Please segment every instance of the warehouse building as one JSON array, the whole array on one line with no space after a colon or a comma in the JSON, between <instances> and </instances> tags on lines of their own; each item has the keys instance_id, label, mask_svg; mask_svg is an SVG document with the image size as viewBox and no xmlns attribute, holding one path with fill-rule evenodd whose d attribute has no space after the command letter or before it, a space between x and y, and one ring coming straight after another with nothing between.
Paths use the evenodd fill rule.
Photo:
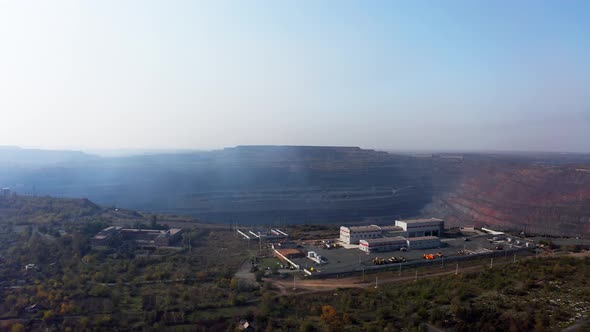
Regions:
<instances>
[{"instance_id":1,"label":"warehouse building","mask_svg":"<svg viewBox=\"0 0 590 332\"><path fill-rule=\"evenodd\" d=\"M368 253L375 252L380 252L398 250L408 245L407 240L403 237L397 236L395 237L386 237L371 239L366 239L360 240L359 249Z\"/></svg>"},{"instance_id":2,"label":"warehouse building","mask_svg":"<svg viewBox=\"0 0 590 332\"><path fill-rule=\"evenodd\" d=\"M144 229L124 228L116 226L110 226L96 234L91 241L92 245L97 248L102 247L106 247L116 245L121 241L129 241L141 246L159 247L172 246L181 240L182 229L157 230L149 229Z\"/></svg>"},{"instance_id":3,"label":"warehouse building","mask_svg":"<svg viewBox=\"0 0 590 332\"><path fill-rule=\"evenodd\" d=\"M408 237L408 234L402 227L390 225L391 226L380 226L380 227L382 231L382 236L385 237L395 237L397 236Z\"/></svg>"},{"instance_id":4,"label":"warehouse building","mask_svg":"<svg viewBox=\"0 0 590 332\"><path fill-rule=\"evenodd\" d=\"M122 229L122 227L115 226L111 226L104 229L99 232L91 239L91 243L93 247L106 247L110 246L116 242L116 241L121 239L120 232Z\"/></svg>"},{"instance_id":5,"label":"warehouse building","mask_svg":"<svg viewBox=\"0 0 590 332\"><path fill-rule=\"evenodd\" d=\"M395 220L395 225L402 228L406 232L408 233L407 237L411 238L418 237L427 237L432 236L437 237L442 235L444 231L444 222L442 219L434 218L430 218L426 219L399 220Z\"/></svg>"},{"instance_id":6,"label":"warehouse building","mask_svg":"<svg viewBox=\"0 0 590 332\"><path fill-rule=\"evenodd\" d=\"M127 229L125 228L120 230L121 235L123 240L132 241L139 245L161 247L166 246L170 246L174 244L180 240L182 231L181 229L158 230L146 229Z\"/></svg>"},{"instance_id":7,"label":"warehouse building","mask_svg":"<svg viewBox=\"0 0 590 332\"><path fill-rule=\"evenodd\" d=\"M279 258L280 259L285 259L283 258L289 259L302 258L306 257L306 254L301 250L299 249L293 248L291 249L275 249L275 256Z\"/></svg>"},{"instance_id":8,"label":"warehouse building","mask_svg":"<svg viewBox=\"0 0 590 332\"><path fill-rule=\"evenodd\" d=\"M381 227L374 225L368 226L353 226L349 227L345 226L341 226L340 231L340 241L347 244L359 244L360 239L372 239L382 237L382 232Z\"/></svg>"},{"instance_id":9,"label":"warehouse building","mask_svg":"<svg viewBox=\"0 0 590 332\"><path fill-rule=\"evenodd\" d=\"M366 252L373 252L398 250L402 248L413 249L424 249L440 247L441 243L439 238L444 232L444 220L436 218L430 218L426 219L396 220L395 225L379 226L375 225L363 226L341 226L340 231L340 241L346 244L359 244L359 249Z\"/></svg>"},{"instance_id":10,"label":"warehouse building","mask_svg":"<svg viewBox=\"0 0 590 332\"><path fill-rule=\"evenodd\" d=\"M409 249L425 249L436 248L440 247L441 243L439 238L434 236L427 236L423 237L419 237L409 238L407 240L407 245Z\"/></svg>"}]
</instances>

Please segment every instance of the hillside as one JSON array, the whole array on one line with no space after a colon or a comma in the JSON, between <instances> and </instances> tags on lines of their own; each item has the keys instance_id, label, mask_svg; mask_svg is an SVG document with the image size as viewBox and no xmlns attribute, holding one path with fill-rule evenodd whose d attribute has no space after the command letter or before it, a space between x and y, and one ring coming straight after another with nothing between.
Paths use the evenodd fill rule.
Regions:
<instances>
[{"instance_id":1,"label":"hillside","mask_svg":"<svg viewBox=\"0 0 590 332\"><path fill-rule=\"evenodd\" d=\"M172 227L195 227L216 228L215 225L201 223L195 219L181 216L145 213L126 209L99 206L87 199L77 199L15 195L16 196L4 197L0 196L0 230L9 231L14 227L29 225L45 228L53 226L68 230L92 227L93 232L98 231L102 226L109 225L135 226L143 224L148 225L154 222Z\"/></svg>"},{"instance_id":2,"label":"hillside","mask_svg":"<svg viewBox=\"0 0 590 332\"><path fill-rule=\"evenodd\" d=\"M85 197L101 205L166 214L183 215L214 223L267 224L373 223L417 216L434 216L446 218L450 225L475 224L496 226L556 235L590 235L588 225L590 160L588 155L515 153L497 154L396 154L351 147L263 146L241 146L214 151L159 154L111 158L95 157L73 161L37 158L40 164L18 164L19 159L9 154L2 157L6 162L0 169L0 186L7 186L22 194L67 197Z\"/></svg>"},{"instance_id":3,"label":"hillside","mask_svg":"<svg viewBox=\"0 0 590 332\"><path fill-rule=\"evenodd\" d=\"M120 158L103 158L96 161L22 168L5 177L3 185L13 187L19 192L68 197L86 197L100 204L161 213L189 215L210 222L271 223L302 223L357 222L366 218L385 217L407 217L415 214L430 201L432 194L431 163L419 159L352 147L253 147L245 146L209 152L140 156Z\"/></svg>"},{"instance_id":4,"label":"hillside","mask_svg":"<svg viewBox=\"0 0 590 332\"><path fill-rule=\"evenodd\" d=\"M435 214L446 219L449 225L475 224L479 226L488 225L503 229L515 229L540 234L579 236L590 236L590 174L589 167L572 165L554 166L545 166L525 164L488 163L464 165L463 174L454 187L448 192L435 196L432 203L425 207L422 214L427 215Z\"/></svg>"}]
</instances>

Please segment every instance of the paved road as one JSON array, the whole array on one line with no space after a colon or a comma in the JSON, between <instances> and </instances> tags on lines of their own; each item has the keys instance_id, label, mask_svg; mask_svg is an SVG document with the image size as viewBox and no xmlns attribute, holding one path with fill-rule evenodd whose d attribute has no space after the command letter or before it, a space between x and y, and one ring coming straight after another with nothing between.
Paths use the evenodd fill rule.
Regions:
<instances>
[{"instance_id":1,"label":"paved road","mask_svg":"<svg viewBox=\"0 0 590 332\"><path fill-rule=\"evenodd\" d=\"M338 288L365 288L370 286L374 286L374 279L371 283L364 282L360 282L358 276L354 277L342 278L337 279L333 278L327 279L307 279L297 281L297 288L308 290L306 293L319 292L329 290L334 290ZM378 281L384 284L415 279L416 275L400 276L380 277ZM271 283L282 291L291 289L293 285L291 281L268 279L267 281ZM455 274L455 269L452 270L418 275L418 279L425 278L429 278ZM477 272L488 268L486 264L477 265L461 268L460 273ZM511 264L511 261L505 261L501 262L495 262L493 266L498 266ZM590 253L576 254L570 253L569 256L576 257L583 257L589 255ZM520 260L525 259L535 259L535 256L521 257ZM289 293L295 295L302 293Z\"/></svg>"}]
</instances>

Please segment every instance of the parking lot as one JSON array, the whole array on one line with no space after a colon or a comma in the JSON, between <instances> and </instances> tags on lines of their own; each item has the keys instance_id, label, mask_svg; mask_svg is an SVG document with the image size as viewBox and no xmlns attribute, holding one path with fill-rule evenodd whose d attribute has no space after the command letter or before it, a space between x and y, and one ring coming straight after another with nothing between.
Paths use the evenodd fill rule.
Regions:
<instances>
[{"instance_id":1,"label":"parking lot","mask_svg":"<svg viewBox=\"0 0 590 332\"><path fill-rule=\"evenodd\" d=\"M300 265L304 269L310 271L311 267L315 269L312 274L319 275L344 274L352 272L358 272L369 269L392 268L400 263L391 264L377 265L373 264L373 259L377 257L387 259L393 256L399 259L401 255L408 261L402 265L412 265L428 263L435 264L441 264L443 259L439 258L426 262L423 256L425 254L434 254L441 252L444 256L444 260L454 260L468 256L495 255L508 255L509 251L521 250L525 249L523 245L516 246L505 241L498 241L490 242L490 235L480 235L467 238L467 242L464 238L441 238L441 247L437 248L420 250L408 250L407 252L397 251L373 253L366 253L354 247L348 249L343 247L327 249L322 245L318 245L308 242L302 242L301 244L305 252L313 251L322 256L325 263L319 264L307 258L292 259L295 263ZM466 251L466 255L460 255L459 251ZM502 247L502 250L497 250L498 245Z\"/></svg>"}]
</instances>

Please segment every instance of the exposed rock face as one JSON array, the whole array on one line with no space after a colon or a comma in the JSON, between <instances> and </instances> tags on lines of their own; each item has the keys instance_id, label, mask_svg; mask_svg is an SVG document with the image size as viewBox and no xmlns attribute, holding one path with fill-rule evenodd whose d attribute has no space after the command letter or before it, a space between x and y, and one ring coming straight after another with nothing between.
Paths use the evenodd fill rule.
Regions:
<instances>
[{"instance_id":1,"label":"exposed rock face","mask_svg":"<svg viewBox=\"0 0 590 332\"><path fill-rule=\"evenodd\" d=\"M24 151L35 163L18 164L21 154L0 151L0 186L14 187L20 194L53 195L64 197L86 197L99 204L140 210L192 216L208 222L250 224L391 222L395 219L419 216L446 218L448 225L483 224L540 233L579 235L590 235L590 157L586 155L530 154L451 154L408 156L350 147L242 146L207 152L181 153L112 158L87 157L70 160L70 154L58 160L36 152Z\"/></svg>"},{"instance_id":2,"label":"exposed rock face","mask_svg":"<svg viewBox=\"0 0 590 332\"><path fill-rule=\"evenodd\" d=\"M463 174L449 191L435 196L432 203L425 207L423 214L429 215L433 214L445 218L450 225L460 225L469 224L498 226L499 228L524 230L533 233L576 236L581 235L590 235L590 171L590 167L568 165L564 166L544 166L521 164L510 164L495 162L464 165Z\"/></svg>"}]
</instances>

